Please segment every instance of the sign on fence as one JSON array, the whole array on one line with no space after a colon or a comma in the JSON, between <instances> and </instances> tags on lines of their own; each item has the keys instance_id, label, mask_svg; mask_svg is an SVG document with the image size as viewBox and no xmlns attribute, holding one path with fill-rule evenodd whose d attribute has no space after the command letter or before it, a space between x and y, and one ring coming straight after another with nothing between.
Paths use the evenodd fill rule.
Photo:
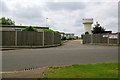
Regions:
<instances>
[{"instance_id":1,"label":"sign on fence","mask_svg":"<svg viewBox=\"0 0 120 80\"><path fill-rule=\"evenodd\" d=\"M108 35L103 35L103 38L108 37Z\"/></svg>"},{"instance_id":2,"label":"sign on fence","mask_svg":"<svg viewBox=\"0 0 120 80\"><path fill-rule=\"evenodd\" d=\"M118 37L118 35L116 34L110 34L109 37L109 39L117 39Z\"/></svg>"}]
</instances>

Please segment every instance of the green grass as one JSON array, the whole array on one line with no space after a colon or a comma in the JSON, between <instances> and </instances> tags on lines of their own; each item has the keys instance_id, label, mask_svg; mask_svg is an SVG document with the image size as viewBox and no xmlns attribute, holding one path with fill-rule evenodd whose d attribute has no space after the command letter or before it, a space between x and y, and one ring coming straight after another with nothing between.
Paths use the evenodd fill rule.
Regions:
<instances>
[{"instance_id":1,"label":"green grass","mask_svg":"<svg viewBox=\"0 0 120 80\"><path fill-rule=\"evenodd\" d=\"M45 72L44 76L41 78L118 78L118 64L117 62L113 62L111 63L105 63L91 64L75 64L71 66L65 67L48 67L50 68L49 70Z\"/></svg>"},{"instance_id":2,"label":"green grass","mask_svg":"<svg viewBox=\"0 0 120 80\"><path fill-rule=\"evenodd\" d=\"M66 43L64 42L73 41L71 40L61 40L61 44Z\"/></svg>"}]
</instances>

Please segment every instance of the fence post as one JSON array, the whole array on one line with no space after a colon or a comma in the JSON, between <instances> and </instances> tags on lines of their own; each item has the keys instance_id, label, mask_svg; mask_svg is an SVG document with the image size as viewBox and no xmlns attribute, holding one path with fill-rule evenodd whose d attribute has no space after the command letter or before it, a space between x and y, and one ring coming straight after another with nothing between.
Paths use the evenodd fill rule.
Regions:
<instances>
[{"instance_id":1,"label":"fence post","mask_svg":"<svg viewBox=\"0 0 120 80\"><path fill-rule=\"evenodd\" d=\"M53 39L53 46L54 44L54 33L52 33Z\"/></svg>"},{"instance_id":2,"label":"fence post","mask_svg":"<svg viewBox=\"0 0 120 80\"><path fill-rule=\"evenodd\" d=\"M108 34L108 46L109 44L109 32Z\"/></svg>"},{"instance_id":3,"label":"fence post","mask_svg":"<svg viewBox=\"0 0 120 80\"><path fill-rule=\"evenodd\" d=\"M3 36L2 38L3 31L0 31L0 46L2 49L2 40Z\"/></svg>"},{"instance_id":4,"label":"fence post","mask_svg":"<svg viewBox=\"0 0 120 80\"><path fill-rule=\"evenodd\" d=\"M91 34L91 45L93 42L93 34Z\"/></svg>"},{"instance_id":5,"label":"fence post","mask_svg":"<svg viewBox=\"0 0 120 80\"><path fill-rule=\"evenodd\" d=\"M116 34L118 34L117 37L117 44L119 44L119 33Z\"/></svg>"},{"instance_id":6,"label":"fence post","mask_svg":"<svg viewBox=\"0 0 120 80\"><path fill-rule=\"evenodd\" d=\"M44 30L43 32L43 48L44 46Z\"/></svg>"},{"instance_id":7,"label":"fence post","mask_svg":"<svg viewBox=\"0 0 120 80\"><path fill-rule=\"evenodd\" d=\"M61 35L59 33L60 44L61 46Z\"/></svg>"},{"instance_id":8,"label":"fence post","mask_svg":"<svg viewBox=\"0 0 120 80\"><path fill-rule=\"evenodd\" d=\"M17 37L17 31L15 31L15 46L17 46L17 39L18 35Z\"/></svg>"}]
</instances>

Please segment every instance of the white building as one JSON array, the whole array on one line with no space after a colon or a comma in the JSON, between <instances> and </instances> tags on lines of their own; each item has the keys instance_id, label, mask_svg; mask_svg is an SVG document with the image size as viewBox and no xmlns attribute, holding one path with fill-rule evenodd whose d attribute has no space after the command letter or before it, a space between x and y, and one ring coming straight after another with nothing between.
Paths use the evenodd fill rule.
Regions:
<instances>
[{"instance_id":1,"label":"white building","mask_svg":"<svg viewBox=\"0 0 120 80\"><path fill-rule=\"evenodd\" d=\"M61 33L61 39L64 39L65 37L65 33L61 32L60 35Z\"/></svg>"},{"instance_id":2,"label":"white building","mask_svg":"<svg viewBox=\"0 0 120 80\"><path fill-rule=\"evenodd\" d=\"M84 29L84 33L89 32L87 33L91 34L91 30L93 22L93 21L92 17L91 19L89 18L85 18L87 19L83 19Z\"/></svg>"}]
</instances>

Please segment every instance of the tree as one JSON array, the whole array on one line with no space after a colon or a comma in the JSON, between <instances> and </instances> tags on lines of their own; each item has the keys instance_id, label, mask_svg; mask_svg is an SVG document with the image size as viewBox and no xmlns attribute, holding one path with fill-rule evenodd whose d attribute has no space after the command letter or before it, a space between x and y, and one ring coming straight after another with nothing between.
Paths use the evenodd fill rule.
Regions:
<instances>
[{"instance_id":1,"label":"tree","mask_svg":"<svg viewBox=\"0 0 120 80\"><path fill-rule=\"evenodd\" d=\"M89 34L89 32L85 32L85 34Z\"/></svg>"},{"instance_id":2,"label":"tree","mask_svg":"<svg viewBox=\"0 0 120 80\"><path fill-rule=\"evenodd\" d=\"M5 25L15 25L15 22L13 21L9 18L5 19L7 18L3 17L0 19L0 24Z\"/></svg>"},{"instance_id":3,"label":"tree","mask_svg":"<svg viewBox=\"0 0 120 80\"><path fill-rule=\"evenodd\" d=\"M104 33L105 31L105 29L104 28L100 26L100 23L99 25L97 21L95 26L96 27L94 27L92 32L93 34Z\"/></svg>"},{"instance_id":4,"label":"tree","mask_svg":"<svg viewBox=\"0 0 120 80\"><path fill-rule=\"evenodd\" d=\"M81 39L83 39L83 34L81 34Z\"/></svg>"},{"instance_id":5,"label":"tree","mask_svg":"<svg viewBox=\"0 0 120 80\"><path fill-rule=\"evenodd\" d=\"M29 26L21 30L24 31L30 31L37 32L39 31L35 28L31 26Z\"/></svg>"}]
</instances>

